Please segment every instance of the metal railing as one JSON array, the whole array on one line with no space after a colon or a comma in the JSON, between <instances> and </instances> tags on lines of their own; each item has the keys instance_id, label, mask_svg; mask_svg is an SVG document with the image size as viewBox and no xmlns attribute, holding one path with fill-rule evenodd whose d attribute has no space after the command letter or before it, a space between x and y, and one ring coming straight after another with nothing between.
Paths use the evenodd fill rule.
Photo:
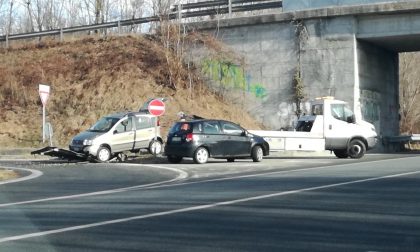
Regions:
<instances>
[{"instance_id":1,"label":"metal railing","mask_svg":"<svg viewBox=\"0 0 420 252\"><path fill-rule=\"evenodd\" d=\"M397 136L387 137L387 142L392 143L401 143L416 142L420 142L420 134L414 134L410 135L401 135Z\"/></svg>"},{"instance_id":2,"label":"metal railing","mask_svg":"<svg viewBox=\"0 0 420 252\"><path fill-rule=\"evenodd\" d=\"M153 22L159 21L163 19L167 20L208 16L222 14L229 14L230 17L232 13L260 10L282 8L282 0L217 0L211 1L184 4L180 4L171 8L168 14L160 16L157 15L148 17L133 19L129 19L90 25L86 25L41 31L28 33L12 34L7 34L3 36L0 36L0 42L6 42L6 47L9 47L9 41L14 40L36 38L40 38L46 36L60 36L60 41L63 41L63 35L67 33L71 33L87 31L93 31L103 29L118 28L118 33L120 33L123 26L129 26Z\"/></svg>"},{"instance_id":3,"label":"metal railing","mask_svg":"<svg viewBox=\"0 0 420 252\"><path fill-rule=\"evenodd\" d=\"M415 143L417 146L420 141L420 134L414 134L410 135L406 135L392 136L383 137L382 142L383 144L392 150L403 151L408 149L409 150L413 150L413 147Z\"/></svg>"}]
</instances>

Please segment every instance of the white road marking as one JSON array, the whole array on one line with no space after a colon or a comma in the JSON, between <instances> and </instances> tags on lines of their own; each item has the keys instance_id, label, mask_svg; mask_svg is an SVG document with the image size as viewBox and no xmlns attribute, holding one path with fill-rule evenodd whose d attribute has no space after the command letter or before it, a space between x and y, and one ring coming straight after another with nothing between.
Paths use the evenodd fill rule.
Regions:
<instances>
[{"instance_id":1,"label":"white road marking","mask_svg":"<svg viewBox=\"0 0 420 252\"><path fill-rule=\"evenodd\" d=\"M146 166L177 171L181 174L176 178L172 180L143 185L100 191L88 193L54 197L19 202L15 202L0 204L0 208L9 206L29 204L43 202L67 199L72 199L82 197L94 196L124 192L132 190L141 189L152 189L186 185L192 184L232 180L244 178L248 178L271 175L280 174L290 173L322 169L327 169L335 167L346 166L350 164L349 163L343 164L299 169L282 171L278 171L236 176L211 179L196 181L173 184L167 184L173 182L180 181L188 177L188 173L187 173L181 169L172 168L164 166L154 165L142 165ZM363 162L363 164L381 162L384 160L377 160L373 161ZM124 164L130 166L136 166L139 164ZM418 158L416 157L408 157L411 158Z\"/></svg>"},{"instance_id":2,"label":"white road marking","mask_svg":"<svg viewBox=\"0 0 420 252\"><path fill-rule=\"evenodd\" d=\"M71 231L80 230L96 227L127 222L137 220L145 219L162 216L172 215L174 214L190 212L224 206L265 199L287 195L296 194L304 192L337 187L341 186L387 179L417 174L419 175L420 171L413 172L410 172L390 175L350 181L319 186L300 189L269 194L252 197L244 198L228 201L224 201L211 204L200 205L192 207L185 208L142 215L129 217L94 223L46 231L41 232L29 233L27 234L0 238L0 243L5 243L5 242L21 240L37 237L67 232Z\"/></svg>"},{"instance_id":3,"label":"white road marking","mask_svg":"<svg viewBox=\"0 0 420 252\"><path fill-rule=\"evenodd\" d=\"M0 185L12 183L20 182L36 178L43 175L43 174L41 171L37 170L21 168L8 167L2 166L4 168L12 170L19 170L26 171L30 173L30 175L23 177L15 179L8 180L1 182L0 181Z\"/></svg>"},{"instance_id":4,"label":"white road marking","mask_svg":"<svg viewBox=\"0 0 420 252\"><path fill-rule=\"evenodd\" d=\"M132 190L146 188L156 186L163 184L170 183L177 181L182 180L188 177L188 174L184 171L180 169L171 168L162 166L152 165L143 165L156 168L169 170L177 172L179 175L175 178L170 180L162 181L154 183L142 185L120 188L109 190L100 191L87 193L78 194L63 196L53 197L40 199L25 201L8 203L0 204L0 207L6 207L11 206L28 204L35 203L51 201L67 199L71 199L92 196L96 196L100 195L117 193L124 192Z\"/></svg>"},{"instance_id":5,"label":"white road marking","mask_svg":"<svg viewBox=\"0 0 420 252\"><path fill-rule=\"evenodd\" d=\"M226 177L210 179L203 180L197 181L193 181L174 184L168 185L162 185L154 187L150 187L147 189L149 189L178 186L202 183L221 181L225 181L238 179L245 178L250 178L262 176L281 174L294 173L298 172L316 170L320 170L341 167L345 167L353 163L345 163L341 164L334 164L326 166L322 166L306 168L289 170L275 171L259 173L254 174L242 175L230 177ZM375 161L360 162L364 164L383 162L385 160L373 160ZM412 158L419 158L417 157L404 157L405 159ZM393 159L388 159L390 160L394 160L401 159L403 158L397 158ZM360 163L355 163L358 164Z\"/></svg>"}]
</instances>

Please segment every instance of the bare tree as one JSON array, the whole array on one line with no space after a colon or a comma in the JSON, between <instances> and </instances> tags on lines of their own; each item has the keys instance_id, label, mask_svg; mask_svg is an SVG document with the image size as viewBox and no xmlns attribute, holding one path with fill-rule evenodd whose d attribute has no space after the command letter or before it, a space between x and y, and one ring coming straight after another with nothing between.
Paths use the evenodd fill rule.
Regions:
<instances>
[{"instance_id":1,"label":"bare tree","mask_svg":"<svg viewBox=\"0 0 420 252\"><path fill-rule=\"evenodd\" d=\"M2 32L0 33L7 33L5 32L7 24L6 23L6 18L4 17L5 13L4 8L6 0L0 0L0 25Z\"/></svg>"},{"instance_id":2,"label":"bare tree","mask_svg":"<svg viewBox=\"0 0 420 252\"><path fill-rule=\"evenodd\" d=\"M166 19L166 17L169 13L171 4L173 4L176 2L173 0L153 0L152 3L152 7L154 15L157 15Z\"/></svg>"},{"instance_id":3,"label":"bare tree","mask_svg":"<svg viewBox=\"0 0 420 252\"><path fill-rule=\"evenodd\" d=\"M143 15L143 11L142 9L145 3L145 1L143 0L131 0L129 6L126 5L125 11L126 13L126 17L132 19L139 18ZM133 24L130 28L130 32L135 32L136 30L136 28Z\"/></svg>"},{"instance_id":4,"label":"bare tree","mask_svg":"<svg viewBox=\"0 0 420 252\"><path fill-rule=\"evenodd\" d=\"M420 101L420 72L418 66L420 63L420 54L416 53L401 53L400 56L400 110L401 120L400 125L401 133L413 133L413 131L420 129L420 108L418 105Z\"/></svg>"},{"instance_id":5,"label":"bare tree","mask_svg":"<svg viewBox=\"0 0 420 252\"><path fill-rule=\"evenodd\" d=\"M11 34L12 23L14 21L12 20L13 18L12 13L13 15L13 7L14 1L12 0L10 1L10 5L8 19L8 25L6 33L9 34Z\"/></svg>"},{"instance_id":6,"label":"bare tree","mask_svg":"<svg viewBox=\"0 0 420 252\"><path fill-rule=\"evenodd\" d=\"M95 0L95 24L99 24L99 23L103 22L103 0Z\"/></svg>"},{"instance_id":7,"label":"bare tree","mask_svg":"<svg viewBox=\"0 0 420 252\"><path fill-rule=\"evenodd\" d=\"M70 27L74 26L81 25L89 24L87 16L87 12L82 11L80 10L84 10L82 1L78 0L68 0L64 2L63 10L64 14L63 27Z\"/></svg>"}]
</instances>

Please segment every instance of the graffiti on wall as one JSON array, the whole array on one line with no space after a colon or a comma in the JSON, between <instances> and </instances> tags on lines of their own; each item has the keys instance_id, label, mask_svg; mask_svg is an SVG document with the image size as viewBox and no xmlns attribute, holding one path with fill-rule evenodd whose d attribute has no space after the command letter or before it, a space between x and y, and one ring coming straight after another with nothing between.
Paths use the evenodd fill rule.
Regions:
<instances>
[{"instance_id":1,"label":"graffiti on wall","mask_svg":"<svg viewBox=\"0 0 420 252\"><path fill-rule=\"evenodd\" d=\"M361 108L362 115L364 120L371 122L376 122L380 120L380 106L381 94L378 92L373 91L369 90L361 90L360 98Z\"/></svg>"},{"instance_id":2,"label":"graffiti on wall","mask_svg":"<svg viewBox=\"0 0 420 252\"><path fill-rule=\"evenodd\" d=\"M226 62L215 60L207 59L202 62L202 69L203 73L210 77L214 81L218 83L222 86L227 89L232 89L241 90L246 92L251 93L258 98L263 98L267 96L266 89L262 84L258 83L253 83L250 76L246 74L244 70L241 66L234 64L230 62Z\"/></svg>"}]
</instances>

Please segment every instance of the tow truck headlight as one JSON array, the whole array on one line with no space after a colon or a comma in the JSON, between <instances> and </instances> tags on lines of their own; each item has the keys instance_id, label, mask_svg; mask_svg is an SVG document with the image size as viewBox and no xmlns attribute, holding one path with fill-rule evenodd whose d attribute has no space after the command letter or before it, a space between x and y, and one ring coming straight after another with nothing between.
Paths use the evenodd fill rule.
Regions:
<instances>
[{"instance_id":1,"label":"tow truck headlight","mask_svg":"<svg viewBox=\"0 0 420 252\"><path fill-rule=\"evenodd\" d=\"M91 140L86 139L83 141L83 145L85 146L89 146L93 144L93 141Z\"/></svg>"}]
</instances>

